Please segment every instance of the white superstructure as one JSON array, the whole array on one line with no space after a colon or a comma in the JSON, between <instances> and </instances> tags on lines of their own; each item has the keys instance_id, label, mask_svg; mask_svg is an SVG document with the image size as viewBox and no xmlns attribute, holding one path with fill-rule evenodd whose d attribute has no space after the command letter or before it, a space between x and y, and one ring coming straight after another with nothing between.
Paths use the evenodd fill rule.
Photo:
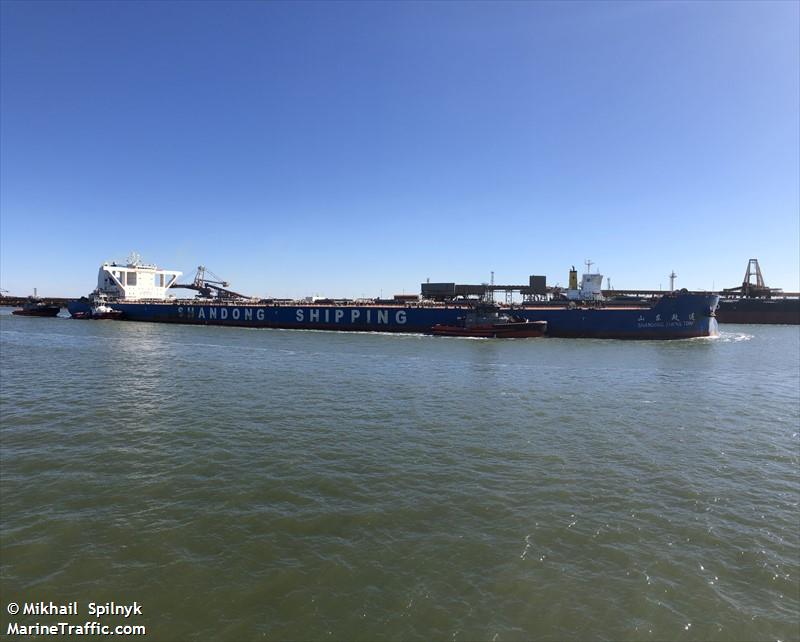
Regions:
<instances>
[{"instance_id":1,"label":"white superstructure","mask_svg":"<svg viewBox=\"0 0 800 642\"><path fill-rule=\"evenodd\" d=\"M126 265L106 262L99 269L96 293L102 294L110 298L132 301L141 300L164 300L168 298L167 291L175 283L182 272L178 271L160 269L155 266L142 263L138 255L133 254Z\"/></svg>"},{"instance_id":2,"label":"white superstructure","mask_svg":"<svg viewBox=\"0 0 800 642\"><path fill-rule=\"evenodd\" d=\"M587 260L587 272L582 275L580 289L577 288L574 267L571 272L570 277L570 287L567 291L567 298L571 300L601 300L604 298L602 292L602 281L603 275L599 273L590 273L592 262Z\"/></svg>"}]
</instances>

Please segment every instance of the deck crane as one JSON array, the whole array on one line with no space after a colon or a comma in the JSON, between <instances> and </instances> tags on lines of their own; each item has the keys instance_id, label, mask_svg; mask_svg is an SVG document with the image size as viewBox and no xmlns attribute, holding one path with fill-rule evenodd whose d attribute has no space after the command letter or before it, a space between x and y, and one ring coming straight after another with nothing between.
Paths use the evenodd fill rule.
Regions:
<instances>
[{"instance_id":1,"label":"deck crane","mask_svg":"<svg viewBox=\"0 0 800 642\"><path fill-rule=\"evenodd\" d=\"M225 281L204 266L200 265L197 269L193 282L189 284L177 284L172 287L177 288L181 288L194 290L200 293L200 296L207 298L226 299L245 299L249 297L228 289L229 283ZM211 277L207 279L207 275Z\"/></svg>"}]
</instances>

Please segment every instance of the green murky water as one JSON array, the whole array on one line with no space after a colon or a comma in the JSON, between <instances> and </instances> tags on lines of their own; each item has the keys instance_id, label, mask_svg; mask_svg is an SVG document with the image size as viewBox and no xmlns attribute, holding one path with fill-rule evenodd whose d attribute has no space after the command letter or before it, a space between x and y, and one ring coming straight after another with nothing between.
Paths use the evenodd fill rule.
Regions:
<instances>
[{"instance_id":1,"label":"green murky water","mask_svg":"<svg viewBox=\"0 0 800 642\"><path fill-rule=\"evenodd\" d=\"M89 603L140 604L142 615L102 617L100 623L145 625L148 640L787 640L800 638L800 436L800 331L797 327L723 326L721 338L668 342L630 342L542 339L504 341L19 318L0 314L0 580L3 635L9 626L91 621ZM37 602L78 602L79 616L8 614L7 606Z\"/></svg>"}]
</instances>

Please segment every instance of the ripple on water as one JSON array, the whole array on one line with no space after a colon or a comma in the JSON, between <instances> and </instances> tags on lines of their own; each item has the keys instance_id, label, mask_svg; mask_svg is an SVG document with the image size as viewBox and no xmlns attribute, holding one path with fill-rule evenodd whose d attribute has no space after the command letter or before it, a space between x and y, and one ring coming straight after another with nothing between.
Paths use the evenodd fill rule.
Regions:
<instances>
[{"instance_id":1,"label":"ripple on water","mask_svg":"<svg viewBox=\"0 0 800 642\"><path fill-rule=\"evenodd\" d=\"M749 326L713 340L647 343L602 341L443 341L428 337L264 331L116 323L33 322L0 317L0 444L2 592L23 599L138 600L148 606L147 628L159 639L601 639L795 639L800 615L798 509L800 342L795 328Z\"/></svg>"}]
</instances>

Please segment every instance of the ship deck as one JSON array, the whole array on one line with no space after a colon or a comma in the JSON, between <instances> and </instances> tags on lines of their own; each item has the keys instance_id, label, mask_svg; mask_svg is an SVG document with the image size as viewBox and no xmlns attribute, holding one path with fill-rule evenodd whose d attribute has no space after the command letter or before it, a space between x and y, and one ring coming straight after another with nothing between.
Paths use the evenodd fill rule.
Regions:
<instances>
[{"instance_id":1,"label":"ship deck","mask_svg":"<svg viewBox=\"0 0 800 642\"><path fill-rule=\"evenodd\" d=\"M248 299L242 300L194 299L140 300L135 303L166 304L188 306L205 306L209 305L237 307L299 307L310 308L351 307L400 310L409 309L473 309L475 302L444 303L438 302L399 302L392 300L369 301L349 300L330 300L309 302L301 300ZM649 309L657 300L637 302L618 302L608 301L580 304L570 307L569 302L558 301L508 305L500 303L496 304L504 311L524 310L580 309L587 310L608 309L631 310Z\"/></svg>"}]
</instances>

